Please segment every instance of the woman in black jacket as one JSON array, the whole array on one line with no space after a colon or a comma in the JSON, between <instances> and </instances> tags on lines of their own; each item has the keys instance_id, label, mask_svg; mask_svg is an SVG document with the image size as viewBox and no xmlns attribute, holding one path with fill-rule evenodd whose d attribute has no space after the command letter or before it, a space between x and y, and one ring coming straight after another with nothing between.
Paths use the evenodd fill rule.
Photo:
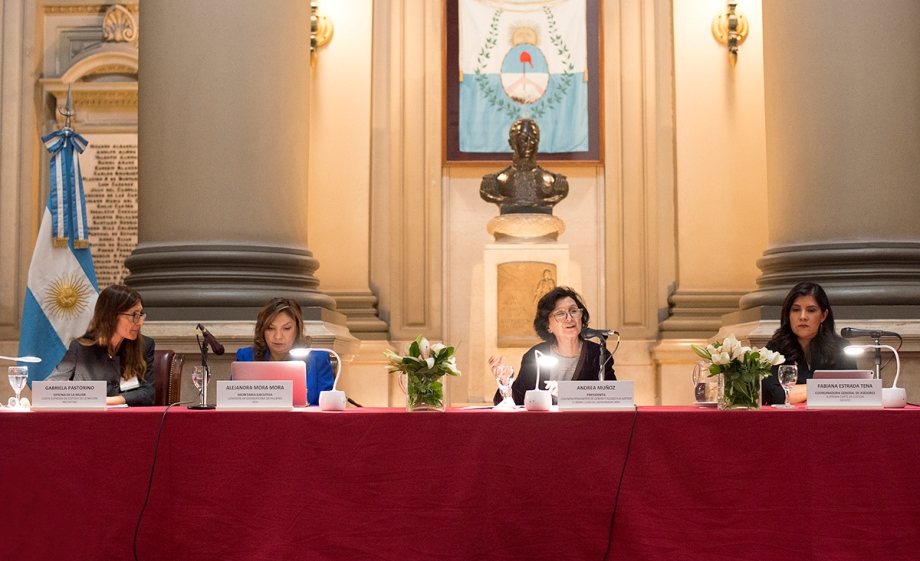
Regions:
<instances>
[{"instance_id":1,"label":"woman in black jacket","mask_svg":"<svg viewBox=\"0 0 920 561\"><path fill-rule=\"evenodd\" d=\"M153 405L155 401L155 390L153 368L155 341L140 334L146 315L140 295L131 288L121 285L110 285L99 294L92 318L85 334L71 343L63 358L46 380L53 381L105 381L107 385L107 405Z\"/></svg>"},{"instance_id":2,"label":"woman in black jacket","mask_svg":"<svg viewBox=\"0 0 920 561\"><path fill-rule=\"evenodd\" d=\"M821 286L813 282L802 282L793 287L784 301L780 320L781 324L767 345L768 349L779 352L785 356L785 365L796 364L798 373L797 385L789 392L790 404L806 401L806 381L812 378L815 370L856 370L856 360L842 351L850 343L836 334L833 314L826 294ZM771 375L762 381L762 400L764 404L777 404L785 402L785 394L777 378L778 366L773 366Z\"/></svg>"},{"instance_id":3,"label":"woman in black jacket","mask_svg":"<svg viewBox=\"0 0 920 561\"><path fill-rule=\"evenodd\" d=\"M519 373L512 385L512 395L516 404L523 405L525 391L536 388L537 379L536 351L557 359L555 366L540 367L541 381L538 389L545 389L545 381L598 380L600 346L583 338L582 329L588 326L589 314L579 294L569 287L560 286L545 294L538 303L536 316L533 323L536 333L544 342L532 347L523 357ZM607 354L604 366L605 380L615 380L612 355ZM504 363L504 357L490 357L489 364L493 371ZM497 390L493 400L496 405L501 402L502 397Z\"/></svg>"}]
</instances>

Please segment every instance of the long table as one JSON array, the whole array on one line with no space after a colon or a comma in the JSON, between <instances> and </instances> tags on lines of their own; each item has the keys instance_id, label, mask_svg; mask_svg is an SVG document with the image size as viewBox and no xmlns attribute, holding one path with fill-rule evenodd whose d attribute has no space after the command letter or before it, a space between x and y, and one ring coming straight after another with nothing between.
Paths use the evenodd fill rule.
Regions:
<instances>
[{"instance_id":1,"label":"long table","mask_svg":"<svg viewBox=\"0 0 920 561\"><path fill-rule=\"evenodd\" d=\"M351 409L344 412L249 412L169 410L163 425L150 494L136 543L141 560L412 559L912 559L920 558L920 407L903 410L722 412L684 407L640 407L637 411L548 413L451 410L445 413L410 413L395 409ZM135 526L145 499L163 408L135 408L96 412L0 413L0 559L131 559Z\"/></svg>"}]
</instances>

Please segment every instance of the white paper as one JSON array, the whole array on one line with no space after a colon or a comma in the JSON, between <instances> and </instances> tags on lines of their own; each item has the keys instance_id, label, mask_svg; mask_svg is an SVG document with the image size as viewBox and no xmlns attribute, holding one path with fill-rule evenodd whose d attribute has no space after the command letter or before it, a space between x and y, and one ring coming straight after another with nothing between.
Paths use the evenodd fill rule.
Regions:
<instances>
[{"instance_id":1,"label":"white paper","mask_svg":"<svg viewBox=\"0 0 920 561\"><path fill-rule=\"evenodd\" d=\"M59 382L37 381L32 384L33 405L32 410L94 410L106 410L106 382L102 381L76 382Z\"/></svg>"},{"instance_id":2,"label":"white paper","mask_svg":"<svg viewBox=\"0 0 920 561\"><path fill-rule=\"evenodd\" d=\"M807 409L882 409L882 381L878 379L867 380L845 379L808 379L807 384Z\"/></svg>"},{"instance_id":3,"label":"white paper","mask_svg":"<svg viewBox=\"0 0 920 561\"><path fill-rule=\"evenodd\" d=\"M558 383L558 407L560 411L570 410L617 410L634 408L634 386L633 381L563 381Z\"/></svg>"},{"instance_id":4,"label":"white paper","mask_svg":"<svg viewBox=\"0 0 920 561\"><path fill-rule=\"evenodd\" d=\"M139 381L136 376L126 380L122 378L120 382L120 388L121 392L125 392L129 390L135 389L139 387Z\"/></svg>"},{"instance_id":5,"label":"white paper","mask_svg":"<svg viewBox=\"0 0 920 561\"><path fill-rule=\"evenodd\" d=\"M216 408L221 409L276 410L293 410L293 384L292 380L266 381L223 381L217 381L217 399Z\"/></svg>"}]
</instances>

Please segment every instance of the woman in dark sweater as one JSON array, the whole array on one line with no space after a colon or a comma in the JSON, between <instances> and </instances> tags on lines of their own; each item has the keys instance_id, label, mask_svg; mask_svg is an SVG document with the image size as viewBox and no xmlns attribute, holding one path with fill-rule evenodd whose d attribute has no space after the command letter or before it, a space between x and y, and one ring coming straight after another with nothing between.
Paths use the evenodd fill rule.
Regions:
<instances>
[{"instance_id":1,"label":"woman in dark sweater","mask_svg":"<svg viewBox=\"0 0 920 561\"><path fill-rule=\"evenodd\" d=\"M767 345L768 349L779 352L785 356L785 365L797 364L798 375L797 384L789 393L790 404L806 401L806 381L812 378L815 370L847 370L856 369L855 359L842 351L850 343L836 334L833 314L826 294L821 286L813 282L802 282L792 288L784 302L780 319L781 324ZM771 374L762 381L762 399L764 404L779 404L785 401L784 391L777 378L778 366L774 366Z\"/></svg>"}]
</instances>

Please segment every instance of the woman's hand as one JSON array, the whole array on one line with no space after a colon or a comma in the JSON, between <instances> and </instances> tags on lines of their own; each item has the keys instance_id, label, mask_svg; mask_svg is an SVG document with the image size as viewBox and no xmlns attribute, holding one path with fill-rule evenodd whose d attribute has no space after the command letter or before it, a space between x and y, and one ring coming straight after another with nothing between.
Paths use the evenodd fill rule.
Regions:
<instances>
[{"instance_id":1,"label":"woman's hand","mask_svg":"<svg viewBox=\"0 0 920 561\"><path fill-rule=\"evenodd\" d=\"M118 405L122 405L126 403L126 400L121 396L107 396L106 399L106 406Z\"/></svg>"},{"instance_id":2,"label":"woman's hand","mask_svg":"<svg viewBox=\"0 0 920 561\"><path fill-rule=\"evenodd\" d=\"M489 356L489 364L490 368L494 375L495 371L498 366L504 366L504 356L500 356L497 360L494 356Z\"/></svg>"},{"instance_id":3,"label":"woman's hand","mask_svg":"<svg viewBox=\"0 0 920 561\"><path fill-rule=\"evenodd\" d=\"M803 384L797 384L790 389L789 396L789 400L790 404L794 404L804 402L807 400L807 385Z\"/></svg>"}]
</instances>

